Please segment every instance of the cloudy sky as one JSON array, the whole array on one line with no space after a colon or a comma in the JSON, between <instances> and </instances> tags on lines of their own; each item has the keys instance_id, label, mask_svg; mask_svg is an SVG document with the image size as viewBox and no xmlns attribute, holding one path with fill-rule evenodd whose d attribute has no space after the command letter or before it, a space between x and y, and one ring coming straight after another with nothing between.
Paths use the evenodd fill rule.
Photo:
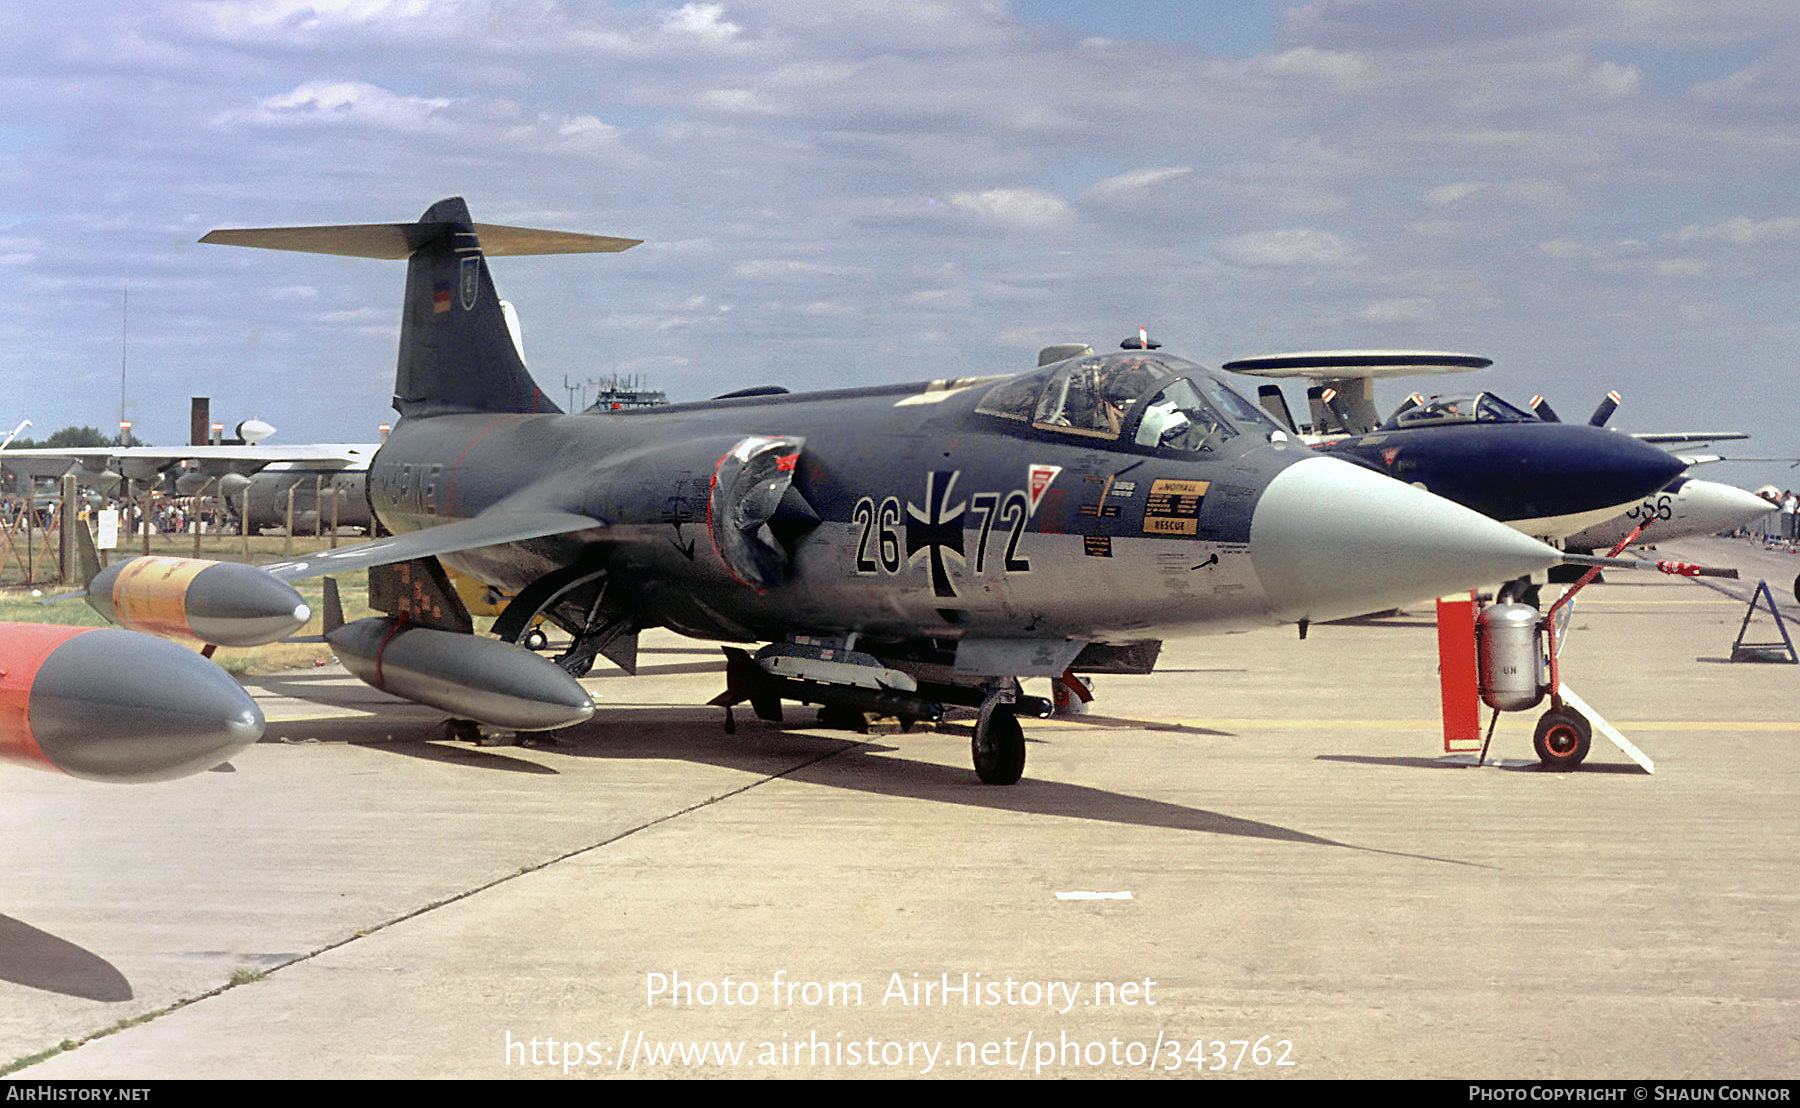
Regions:
<instances>
[{"instance_id":1,"label":"cloudy sky","mask_svg":"<svg viewBox=\"0 0 1800 1108\"><path fill-rule=\"evenodd\" d=\"M1312 3L1234 0L592 0L13 0L0 19L0 428L30 418L35 436L72 423L114 428L121 404L147 442L183 440L190 394L211 395L215 419L264 418L288 441L370 441L389 409L402 268L396 264L196 245L211 227L411 220L441 196L465 195L477 220L644 238L622 255L497 260L496 282L521 313L527 359L553 398L608 374L637 375L682 400L765 382L808 388L1023 370L1050 341L1111 346L1143 324L1171 350L1207 362L1298 349L1398 346L1484 353L1496 367L1444 387L1489 387L1522 403L1536 391L1576 418L1617 388L1625 429L1748 429L1747 454L1800 453L1800 11L1788 0L1322 0ZM1705 475L1743 484L1800 482L1786 464L1738 464Z\"/></svg>"}]
</instances>

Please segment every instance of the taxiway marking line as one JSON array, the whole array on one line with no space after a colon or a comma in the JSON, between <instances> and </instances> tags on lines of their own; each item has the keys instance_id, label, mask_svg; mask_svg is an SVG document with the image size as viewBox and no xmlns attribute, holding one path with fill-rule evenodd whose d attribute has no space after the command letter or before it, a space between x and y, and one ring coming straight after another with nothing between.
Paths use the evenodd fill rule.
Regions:
<instances>
[{"instance_id":1,"label":"taxiway marking line","mask_svg":"<svg viewBox=\"0 0 1800 1108\"><path fill-rule=\"evenodd\" d=\"M1622 597L1606 598L1590 598L1583 596L1575 602L1578 608L1593 607L1656 606L1704 606L1741 607L1745 603L1729 596L1715 597L1697 597L1690 599L1657 599Z\"/></svg>"},{"instance_id":2,"label":"taxiway marking line","mask_svg":"<svg viewBox=\"0 0 1800 1108\"><path fill-rule=\"evenodd\" d=\"M1280 730L1329 729L1363 731L1392 730L1440 730L1442 725L1439 719L1281 719L1259 718L1213 718L1173 720L1138 720L1148 730ZM1618 728L1657 731L1734 731L1768 733L1800 733L1800 721L1658 721L1622 720L1615 723ZM1095 730L1106 729L1114 724L1086 724L1078 717L1034 721L1033 726L1045 723L1067 728L1090 727ZM1527 721L1534 719L1532 712L1508 713Z\"/></svg>"}]
</instances>

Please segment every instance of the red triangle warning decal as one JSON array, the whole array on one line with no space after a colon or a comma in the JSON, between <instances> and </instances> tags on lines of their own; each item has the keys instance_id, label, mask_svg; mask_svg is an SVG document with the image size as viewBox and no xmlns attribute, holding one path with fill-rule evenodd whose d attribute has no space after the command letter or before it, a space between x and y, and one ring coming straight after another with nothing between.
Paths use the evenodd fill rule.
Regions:
<instances>
[{"instance_id":1,"label":"red triangle warning decal","mask_svg":"<svg viewBox=\"0 0 1800 1108\"><path fill-rule=\"evenodd\" d=\"M1061 471L1061 466L1035 465L1028 467L1028 491L1030 514L1034 515L1051 484Z\"/></svg>"}]
</instances>

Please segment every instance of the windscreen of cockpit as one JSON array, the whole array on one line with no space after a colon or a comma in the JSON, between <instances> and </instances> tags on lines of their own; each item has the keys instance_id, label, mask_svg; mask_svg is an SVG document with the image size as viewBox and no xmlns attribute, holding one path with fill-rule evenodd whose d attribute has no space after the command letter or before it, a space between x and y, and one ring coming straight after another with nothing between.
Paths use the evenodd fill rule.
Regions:
<instances>
[{"instance_id":1,"label":"windscreen of cockpit","mask_svg":"<svg viewBox=\"0 0 1800 1108\"><path fill-rule=\"evenodd\" d=\"M994 387L977 407L978 412L1026 422L1044 430L1106 440L1126 439L1139 448L1208 453L1241 432L1260 434L1279 429L1265 414L1198 365L1165 355L1113 354L1068 361Z\"/></svg>"},{"instance_id":2,"label":"windscreen of cockpit","mask_svg":"<svg viewBox=\"0 0 1800 1108\"><path fill-rule=\"evenodd\" d=\"M1478 398L1476 422L1540 422L1535 414L1519 409L1491 393L1481 393Z\"/></svg>"},{"instance_id":3,"label":"windscreen of cockpit","mask_svg":"<svg viewBox=\"0 0 1800 1108\"><path fill-rule=\"evenodd\" d=\"M1417 427L1472 422L1493 423L1538 422L1538 417L1517 407L1490 393L1480 393L1473 396L1436 397L1418 406L1396 414L1384 429Z\"/></svg>"}]
</instances>

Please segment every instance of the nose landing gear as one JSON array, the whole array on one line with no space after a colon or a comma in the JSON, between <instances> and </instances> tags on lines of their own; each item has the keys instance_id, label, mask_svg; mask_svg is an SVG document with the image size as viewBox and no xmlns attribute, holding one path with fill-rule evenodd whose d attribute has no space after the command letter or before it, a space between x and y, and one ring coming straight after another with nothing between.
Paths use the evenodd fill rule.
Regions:
<instances>
[{"instance_id":1,"label":"nose landing gear","mask_svg":"<svg viewBox=\"0 0 1800 1108\"><path fill-rule=\"evenodd\" d=\"M1013 704L1001 702L1001 694L995 693L982 703L971 743L972 757L977 776L985 785L1012 785L1021 778L1026 760L1025 740Z\"/></svg>"}]
</instances>

